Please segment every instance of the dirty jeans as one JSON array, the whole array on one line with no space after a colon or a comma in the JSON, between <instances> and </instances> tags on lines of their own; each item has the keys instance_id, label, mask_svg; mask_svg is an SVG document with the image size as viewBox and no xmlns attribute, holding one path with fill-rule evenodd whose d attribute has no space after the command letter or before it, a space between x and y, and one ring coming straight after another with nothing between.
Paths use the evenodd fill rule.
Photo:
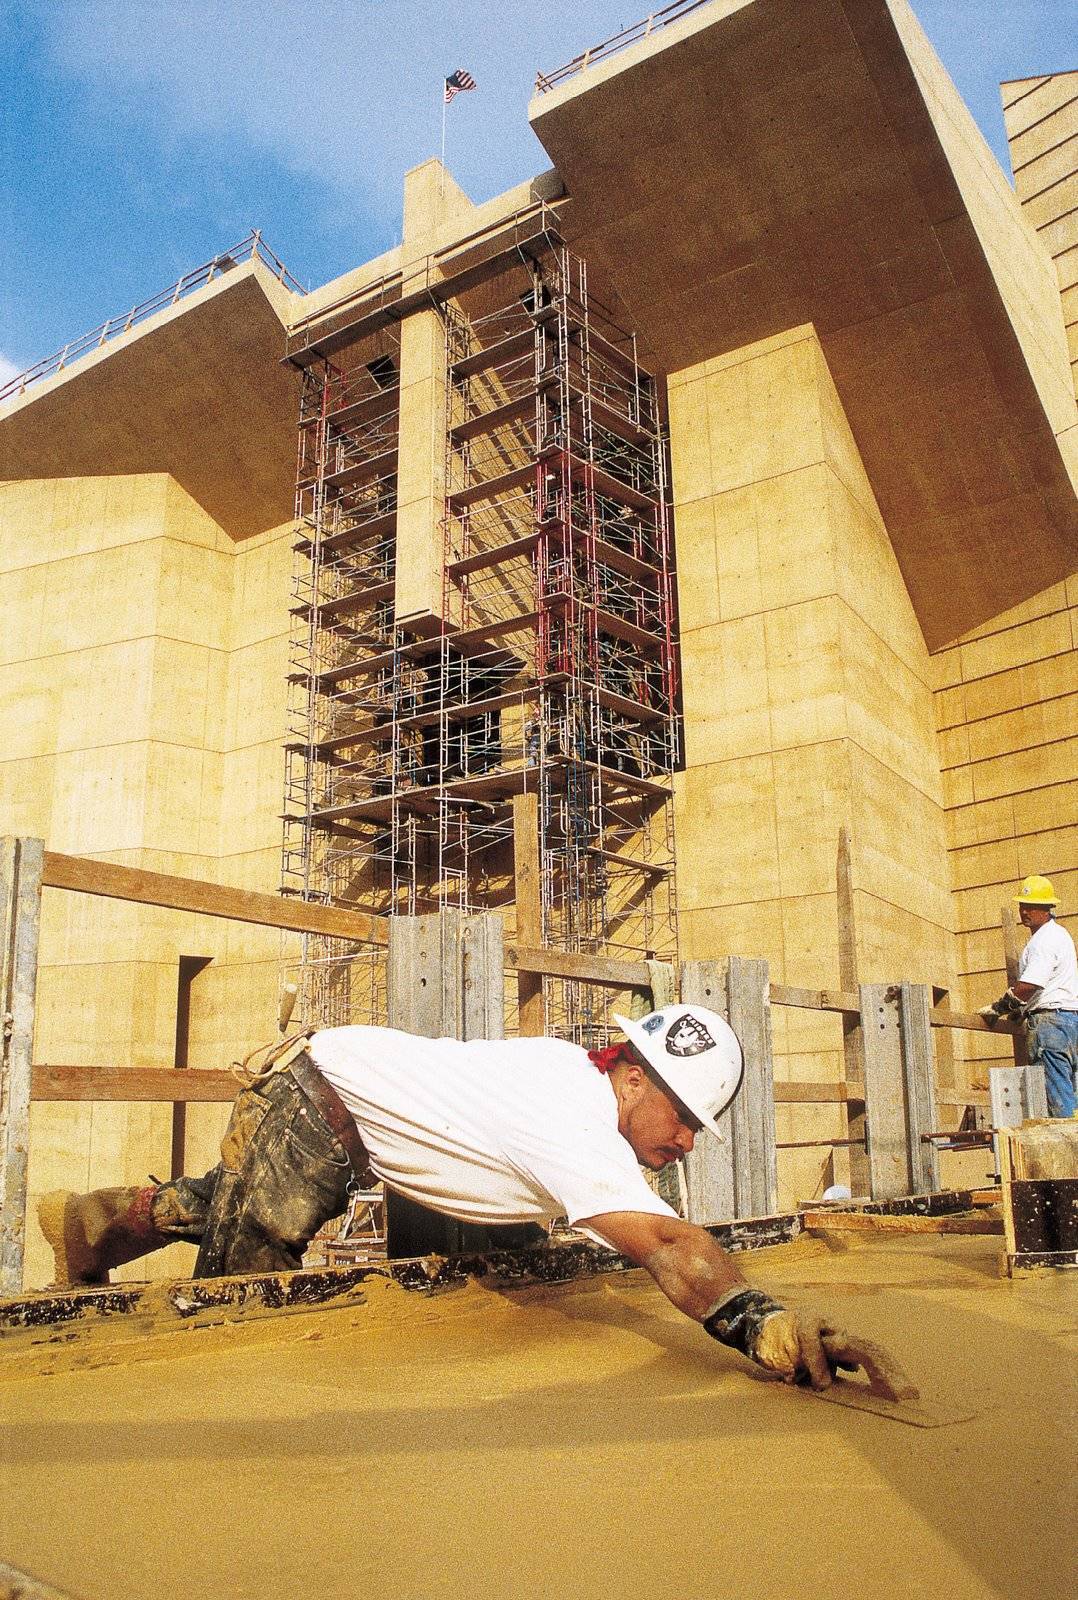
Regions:
<instances>
[{"instance_id":1,"label":"dirty jeans","mask_svg":"<svg viewBox=\"0 0 1078 1600\"><path fill-rule=\"evenodd\" d=\"M221 1162L202 1178L180 1178L156 1187L151 1208L154 1226L162 1235L200 1244L193 1277L211 1277L237 1273L298 1269L305 1248L322 1224L345 1210L352 1169L343 1146L288 1071L279 1072L238 1095L221 1147Z\"/></svg>"},{"instance_id":2,"label":"dirty jeans","mask_svg":"<svg viewBox=\"0 0 1078 1600\"><path fill-rule=\"evenodd\" d=\"M1029 1017L1028 1040L1030 1063L1044 1066L1049 1116L1061 1118L1072 1116L1076 1109L1075 1076L1078 1071L1078 1012L1070 1011L1034 1011Z\"/></svg>"}]
</instances>

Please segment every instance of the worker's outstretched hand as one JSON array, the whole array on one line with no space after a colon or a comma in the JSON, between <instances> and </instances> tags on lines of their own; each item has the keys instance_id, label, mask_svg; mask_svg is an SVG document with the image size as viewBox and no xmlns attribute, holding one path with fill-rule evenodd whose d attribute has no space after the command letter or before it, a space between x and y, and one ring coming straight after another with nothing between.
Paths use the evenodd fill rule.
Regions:
<instances>
[{"instance_id":1,"label":"worker's outstretched hand","mask_svg":"<svg viewBox=\"0 0 1078 1600\"><path fill-rule=\"evenodd\" d=\"M855 1371L864 1368L872 1393L891 1400L917 1398L918 1392L896 1361L879 1344L826 1325L818 1317L803 1311L785 1310L769 1317L762 1323L751 1356L758 1364L780 1374L787 1383L810 1383L815 1390L830 1387L835 1370Z\"/></svg>"},{"instance_id":2,"label":"worker's outstretched hand","mask_svg":"<svg viewBox=\"0 0 1078 1600\"><path fill-rule=\"evenodd\" d=\"M832 1383L832 1368L840 1365L857 1365L856 1359L851 1363L840 1360L837 1355L831 1360L824 1343L825 1336L834 1337L835 1331L823 1323L817 1316L801 1310L786 1309L765 1317L748 1353L755 1363L782 1376L787 1383L807 1382L817 1389L827 1388Z\"/></svg>"}]
</instances>

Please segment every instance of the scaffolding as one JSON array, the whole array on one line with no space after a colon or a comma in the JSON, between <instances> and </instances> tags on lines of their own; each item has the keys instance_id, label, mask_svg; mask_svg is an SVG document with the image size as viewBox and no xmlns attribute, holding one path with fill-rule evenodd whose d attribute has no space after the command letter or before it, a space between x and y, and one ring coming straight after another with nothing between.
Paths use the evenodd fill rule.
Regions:
<instances>
[{"instance_id":1,"label":"scaffolding","mask_svg":"<svg viewBox=\"0 0 1078 1600\"><path fill-rule=\"evenodd\" d=\"M638 363L635 343L588 288L586 266L552 233L537 248L508 250L482 286L438 303L445 339L445 478L441 615L425 633L398 625L394 612L400 355L392 320L359 321L355 343L305 362L301 403L291 683L292 711L285 794L284 888L304 897L385 914L509 906L513 897L513 796L532 790L538 797L543 942L569 952L671 958L675 948L671 775L678 761L677 678L665 450L657 385ZM307 952L308 1012L324 1024L385 1016L379 977L325 942ZM546 1029L589 1042L603 1032L589 986L547 979L544 993Z\"/></svg>"}]
</instances>

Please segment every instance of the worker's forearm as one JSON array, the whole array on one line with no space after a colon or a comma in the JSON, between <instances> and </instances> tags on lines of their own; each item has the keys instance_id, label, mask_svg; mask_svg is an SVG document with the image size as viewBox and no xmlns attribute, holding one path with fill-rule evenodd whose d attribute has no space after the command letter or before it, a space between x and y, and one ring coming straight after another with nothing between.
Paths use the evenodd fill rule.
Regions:
<instances>
[{"instance_id":1,"label":"worker's forearm","mask_svg":"<svg viewBox=\"0 0 1078 1600\"><path fill-rule=\"evenodd\" d=\"M728 1255L704 1229L686 1223L671 1221L666 1237L641 1262L674 1305L694 1320L702 1321L720 1299L732 1289L744 1283L742 1276Z\"/></svg>"}]
</instances>

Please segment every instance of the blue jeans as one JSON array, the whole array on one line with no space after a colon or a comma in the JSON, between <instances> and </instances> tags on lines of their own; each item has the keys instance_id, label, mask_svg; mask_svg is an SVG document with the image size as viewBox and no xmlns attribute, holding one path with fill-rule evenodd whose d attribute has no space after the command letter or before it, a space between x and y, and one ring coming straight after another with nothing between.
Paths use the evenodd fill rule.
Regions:
<instances>
[{"instance_id":1,"label":"blue jeans","mask_svg":"<svg viewBox=\"0 0 1078 1600\"><path fill-rule=\"evenodd\" d=\"M1044 1066L1049 1113L1051 1117L1071 1117L1076 1111L1075 1077L1078 1072L1078 1011L1044 1011L1032 1013L1029 1018L1028 1040L1030 1063Z\"/></svg>"}]
</instances>

